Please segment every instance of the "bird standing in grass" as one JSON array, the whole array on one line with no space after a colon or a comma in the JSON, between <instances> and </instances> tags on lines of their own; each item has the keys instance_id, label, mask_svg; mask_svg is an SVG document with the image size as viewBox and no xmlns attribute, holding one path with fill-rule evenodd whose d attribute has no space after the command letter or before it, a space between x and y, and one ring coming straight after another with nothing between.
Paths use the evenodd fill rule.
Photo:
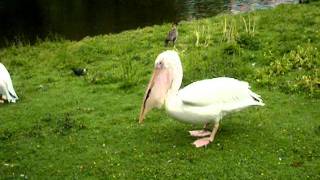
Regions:
<instances>
[{"instance_id":1,"label":"bird standing in grass","mask_svg":"<svg viewBox=\"0 0 320 180\"><path fill-rule=\"evenodd\" d=\"M178 120L183 122L197 124L204 124L213 123L213 127L212 131L201 130L189 131L190 135L201 138L192 143L197 147L205 146L212 142L219 127L219 123L222 117L232 112L235 112L250 106L263 106L264 104L259 95L251 91L248 83L233 78L223 77L202 80L193 83L181 89L180 88L182 81L183 71L180 59L177 52L170 50L162 53L156 58L154 72L147 88L141 108L139 120L139 124L143 122L145 116L152 108L156 107L160 108L164 104L166 110L169 115Z\"/></svg>"},{"instance_id":2,"label":"bird standing in grass","mask_svg":"<svg viewBox=\"0 0 320 180\"><path fill-rule=\"evenodd\" d=\"M78 76L82 76L86 74L87 73L87 69L83 68L72 68L73 73Z\"/></svg>"},{"instance_id":3,"label":"bird standing in grass","mask_svg":"<svg viewBox=\"0 0 320 180\"><path fill-rule=\"evenodd\" d=\"M0 65L0 103L4 103L4 101L8 101L10 103L14 103L19 99L13 87L12 81L9 73L5 67L1 62Z\"/></svg>"},{"instance_id":4,"label":"bird standing in grass","mask_svg":"<svg viewBox=\"0 0 320 180\"><path fill-rule=\"evenodd\" d=\"M178 37L178 34L177 23L173 23L175 24L172 24L172 28L169 32L165 40L165 46L169 46L167 45L171 42L170 41L174 44L172 45L175 45L175 43Z\"/></svg>"}]
</instances>

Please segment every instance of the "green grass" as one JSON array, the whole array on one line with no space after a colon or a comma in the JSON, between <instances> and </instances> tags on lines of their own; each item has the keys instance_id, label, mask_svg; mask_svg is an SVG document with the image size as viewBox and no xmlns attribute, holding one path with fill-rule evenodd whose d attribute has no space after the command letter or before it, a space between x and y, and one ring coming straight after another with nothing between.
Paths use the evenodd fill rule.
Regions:
<instances>
[{"instance_id":1,"label":"green grass","mask_svg":"<svg viewBox=\"0 0 320 180\"><path fill-rule=\"evenodd\" d=\"M223 15L206 19L181 23L179 27L179 38L176 48L180 54L184 68L184 85L199 79L227 76L249 81L254 91L262 95L267 106L256 108L251 108L231 115L224 118L215 141L206 148L196 149L191 144L195 139L188 136L188 130L201 127L177 122L167 116L163 110L155 110L149 114L143 125L138 124L138 116L145 89L150 76L156 56L164 50L164 37L170 28L169 24L144 28L112 35L89 37L77 42L63 40L39 42L35 45L17 45L0 50L0 59L9 69L18 95L21 99L15 104L0 104L0 177L7 179L25 178L34 179L52 178L59 179L64 178L149 179L221 179L320 179L320 125L319 96L320 2L314 2L307 5L282 5L272 10L259 11L235 16ZM85 77L74 77L70 69L75 66L87 67L89 72Z\"/></svg>"}]
</instances>

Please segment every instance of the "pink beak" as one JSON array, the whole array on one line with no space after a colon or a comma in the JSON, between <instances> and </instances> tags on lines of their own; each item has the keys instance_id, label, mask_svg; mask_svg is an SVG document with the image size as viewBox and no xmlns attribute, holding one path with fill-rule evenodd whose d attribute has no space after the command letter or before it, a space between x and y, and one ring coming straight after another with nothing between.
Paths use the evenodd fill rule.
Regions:
<instances>
[{"instance_id":1,"label":"pink beak","mask_svg":"<svg viewBox=\"0 0 320 180\"><path fill-rule=\"evenodd\" d=\"M141 108L139 119L139 123L143 123L145 116L152 108L156 107L160 108L164 104L167 93L167 92L171 86L172 80L172 76L169 70L165 68L162 66L157 66L155 69L147 88L143 101Z\"/></svg>"}]
</instances>

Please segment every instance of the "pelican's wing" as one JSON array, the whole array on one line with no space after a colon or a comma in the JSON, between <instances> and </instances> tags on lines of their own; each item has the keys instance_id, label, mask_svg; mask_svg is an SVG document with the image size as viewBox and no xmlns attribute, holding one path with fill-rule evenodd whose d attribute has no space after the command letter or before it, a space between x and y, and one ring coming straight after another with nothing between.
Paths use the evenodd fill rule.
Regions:
<instances>
[{"instance_id":1,"label":"pelican's wing","mask_svg":"<svg viewBox=\"0 0 320 180\"><path fill-rule=\"evenodd\" d=\"M198 106L221 105L226 105L230 107L236 106L255 105L263 105L262 98L261 100L260 96L254 93L249 89L250 87L247 82L241 81L231 78L223 77L218 78L210 79L195 82L185 87L178 92L178 96L182 99L183 103L189 105Z\"/></svg>"},{"instance_id":2,"label":"pelican's wing","mask_svg":"<svg viewBox=\"0 0 320 180\"><path fill-rule=\"evenodd\" d=\"M8 97L7 97L9 101L16 102L14 101L18 99L18 96L17 96L15 91L13 87L12 81L9 73L5 67L1 62L0 64L0 78L6 85L7 91L8 89L9 94L11 97L12 98Z\"/></svg>"}]
</instances>

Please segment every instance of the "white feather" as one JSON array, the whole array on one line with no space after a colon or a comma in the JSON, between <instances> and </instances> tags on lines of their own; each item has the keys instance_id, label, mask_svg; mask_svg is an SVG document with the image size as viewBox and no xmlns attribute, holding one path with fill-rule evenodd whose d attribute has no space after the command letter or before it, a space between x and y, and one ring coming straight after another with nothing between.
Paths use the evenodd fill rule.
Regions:
<instances>
[{"instance_id":1,"label":"white feather","mask_svg":"<svg viewBox=\"0 0 320 180\"><path fill-rule=\"evenodd\" d=\"M220 77L218 78L210 79L198 81L191 84L182 89L178 92L178 96L181 98L184 103L188 104L192 104L198 106L206 106L214 104L220 104L226 106L230 106L230 104L235 105L235 103L239 104L239 105L247 103L247 105L263 105L262 101L259 96L255 94L249 89L250 87L248 83L243 81L240 81L236 79L225 77Z\"/></svg>"},{"instance_id":2,"label":"white feather","mask_svg":"<svg viewBox=\"0 0 320 180\"><path fill-rule=\"evenodd\" d=\"M217 78L204 80L195 82L178 91L176 97L173 96L169 98L166 108L167 112L172 116L177 119L184 122L196 124L201 124L211 122L217 122L221 120L223 116L229 113L240 110L247 107L252 106L263 106L264 104L260 96L252 92L248 83L243 81L240 81L236 79L224 77Z\"/></svg>"},{"instance_id":3,"label":"white feather","mask_svg":"<svg viewBox=\"0 0 320 180\"><path fill-rule=\"evenodd\" d=\"M18 98L18 97L13 87L12 81L9 73L5 67L1 62L0 64L0 94L5 97L8 101L8 102L12 102L15 103Z\"/></svg>"}]
</instances>

